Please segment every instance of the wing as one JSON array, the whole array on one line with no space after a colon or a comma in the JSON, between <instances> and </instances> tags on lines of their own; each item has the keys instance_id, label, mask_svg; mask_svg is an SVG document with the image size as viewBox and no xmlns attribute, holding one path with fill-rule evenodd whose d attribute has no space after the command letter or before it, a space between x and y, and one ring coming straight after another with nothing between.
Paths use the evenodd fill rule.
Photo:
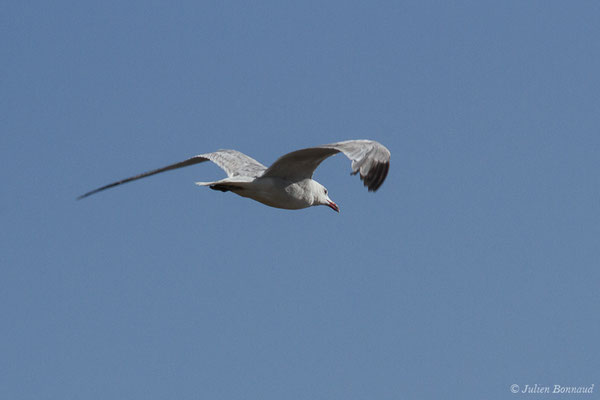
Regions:
<instances>
[{"instance_id":1,"label":"wing","mask_svg":"<svg viewBox=\"0 0 600 400\"><path fill-rule=\"evenodd\" d=\"M349 140L295 151L282 156L267 169L262 176L279 177L292 180L297 180L311 178L315 170L323 160L339 152L344 153L352 162L352 175L360 173L360 177L369 191L376 191L386 178L389 169L390 159L390 151L384 146L376 141L366 140Z\"/></svg>"},{"instance_id":2,"label":"wing","mask_svg":"<svg viewBox=\"0 0 600 400\"><path fill-rule=\"evenodd\" d=\"M77 198L81 199L96 193L115 186L132 181L163 172L188 166L208 161L212 161L225 171L229 177L244 176L253 178L262 174L266 169L266 167L252 158L236 150L220 150L216 152L203 154L192 157L186 160L124 179L101 187L86 193Z\"/></svg>"}]
</instances>

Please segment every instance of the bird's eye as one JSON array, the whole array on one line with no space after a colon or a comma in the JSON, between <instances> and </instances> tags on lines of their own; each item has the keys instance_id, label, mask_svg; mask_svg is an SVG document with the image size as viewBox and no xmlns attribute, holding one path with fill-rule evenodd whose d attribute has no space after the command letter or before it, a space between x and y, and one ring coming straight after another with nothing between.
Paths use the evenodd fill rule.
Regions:
<instances>
[{"instance_id":1,"label":"bird's eye","mask_svg":"<svg viewBox=\"0 0 600 400\"><path fill-rule=\"evenodd\" d=\"M324 193L327 195L328 192L327 189L324 189Z\"/></svg>"}]
</instances>

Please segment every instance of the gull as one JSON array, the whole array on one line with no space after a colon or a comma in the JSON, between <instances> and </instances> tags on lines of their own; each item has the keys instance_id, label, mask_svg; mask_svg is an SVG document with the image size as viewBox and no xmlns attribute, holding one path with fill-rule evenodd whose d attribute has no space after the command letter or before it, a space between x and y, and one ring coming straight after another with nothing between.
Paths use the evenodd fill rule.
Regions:
<instances>
[{"instance_id":1,"label":"gull","mask_svg":"<svg viewBox=\"0 0 600 400\"><path fill-rule=\"evenodd\" d=\"M345 141L297 150L281 156L268 168L254 159L236 150L219 150L215 152L197 155L183 161L117 181L95 189L77 197L81 199L109 188L159 173L208 161L212 161L227 173L227 178L210 182L195 182L200 186L207 186L212 189L224 192L230 191L240 196L249 198L271 207L293 210L306 208L312 206L325 205L339 213L339 206L329 198L327 189L312 178L314 171L326 158L341 152L351 160L352 176L360 172L360 178L369 191L375 191L381 186L387 175L390 163L390 151L383 145L375 141L362 139Z\"/></svg>"}]
</instances>

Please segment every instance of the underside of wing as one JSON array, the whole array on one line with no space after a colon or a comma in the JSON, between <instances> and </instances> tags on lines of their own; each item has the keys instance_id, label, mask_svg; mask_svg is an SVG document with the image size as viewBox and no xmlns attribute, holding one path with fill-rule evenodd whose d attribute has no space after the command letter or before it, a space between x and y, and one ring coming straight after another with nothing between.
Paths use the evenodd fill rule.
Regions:
<instances>
[{"instance_id":1,"label":"underside of wing","mask_svg":"<svg viewBox=\"0 0 600 400\"><path fill-rule=\"evenodd\" d=\"M244 176L249 177L259 177L268 168L259 162L243 153L236 150L225 149L210 153L199 155L204 157L215 163L227 173L228 177Z\"/></svg>"},{"instance_id":2,"label":"underside of wing","mask_svg":"<svg viewBox=\"0 0 600 400\"><path fill-rule=\"evenodd\" d=\"M389 169L390 159L390 152L386 147L377 142L369 140L349 140L295 151L282 156L266 170L263 176L270 176L293 180L312 178L313 173L323 160L339 152L344 153L352 162L352 174L360 173L360 177L369 191L376 191L386 178Z\"/></svg>"},{"instance_id":3,"label":"underside of wing","mask_svg":"<svg viewBox=\"0 0 600 400\"><path fill-rule=\"evenodd\" d=\"M345 154L352 162L351 166L353 175L358 173L365 186L371 191L376 191L383 183L387 176L389 170L391 153L386 147L376 141L366 140L350 140L322 146L337 149Z\"/></svg>"},{"instance_id":4,"label":"underside of wing","mask_svg":"<svg viewBox=\"0 0 600 400\"><path fill-rule=\"evenodd\" d=\"M172 164L164 167L146 172L108 184L79 196L78 199L81 199L104 190L126 183L163 172L180 168L208 161L212 161L226 172L229 177L243 176L253 178L261 175L266 169L266 167L250 157L236 150L220 150L216 152L198 155L177 163Z\"/></svg>"},{"instance_id":5,"label":"underside of wing","mask_svg":"<svg viewBox=\"0 0 600 400\"><path fill-rule=\"evenodd\" d=\"M294 181L304 179L311 178L315 170L323 160L339 152L339 150L333 148L319 147L313 147L299 150L283 155L268 168L263 175L263 177L269 176L282 178Z\"/></svg>"}]
</instances>

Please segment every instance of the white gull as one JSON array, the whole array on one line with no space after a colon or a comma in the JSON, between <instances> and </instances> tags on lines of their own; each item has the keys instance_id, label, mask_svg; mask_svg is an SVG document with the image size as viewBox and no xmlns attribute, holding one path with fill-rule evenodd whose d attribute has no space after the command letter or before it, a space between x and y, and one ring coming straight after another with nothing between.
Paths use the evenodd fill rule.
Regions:
<instances>
[{"instance_id":1,"label":"white gull","mask_svg":"<svg viewBox=\"0 0 600 400\"><path fill-rule=\"evenodd\" d=\"M312 206L325 205L338 212L340 207L329 198L327 189L312 178L314 172L323 160L342 151L352 162L352 175L360 173L360 177L369 191L376 191L387 177L390 161L390 152L385 146L373 140L348 140L299 150L283 155L268 168L252 158L236 150L219 150L215 152L197 155L186 160L108 184L79 196L80 199L115 186L162 172L208 161L212 161L227 173L227 178L211 182L196 182L201 186L208 186L212 189L225 192L230 191L240 196L250 198L268 206L285 209L302 209Z\"/></svg>"}]
</instances>

